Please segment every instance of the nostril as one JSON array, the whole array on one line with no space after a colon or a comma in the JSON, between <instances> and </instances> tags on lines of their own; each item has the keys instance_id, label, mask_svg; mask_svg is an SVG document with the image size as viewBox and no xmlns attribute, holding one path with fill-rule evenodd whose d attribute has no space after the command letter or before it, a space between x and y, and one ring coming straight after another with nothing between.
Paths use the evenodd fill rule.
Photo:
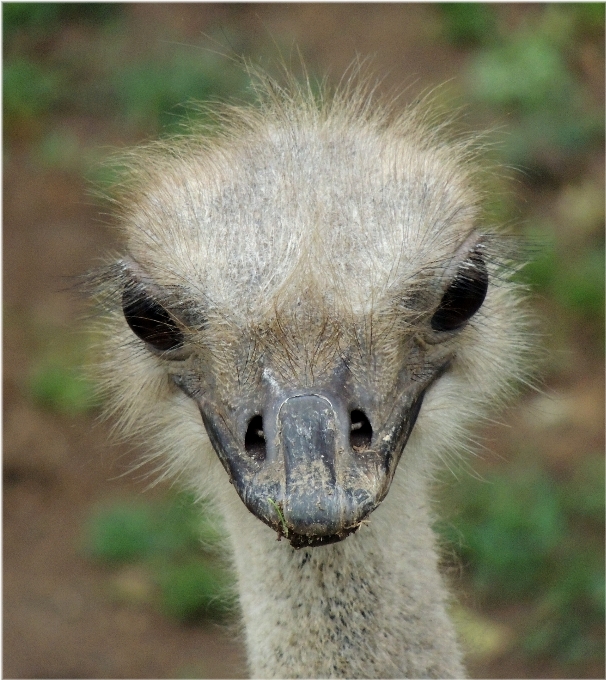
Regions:
<instances>
[{"instance_id":1,"label":"nostril","mask_svg":"<svg viewBox=\"0 0 606 680\"><path fill-rule=\"evenodd\" d=\"M350 413L350 445L353 450L359 451L367 448L371 445L373 431L370 422L364 413L360 410L355 409Z\"/></svg>"},{"instance_id":2,"label":"nostril","mask_svg":"<svg viewBox=\"0 0 606 680\"><path fill-rule=\"evenodd\" d=\"M245 437L245 449L252 458L259 461L263 461L266 456L266 441L263 428L263 421L262 416L256 415L250 420Z\"/></svg>"}]
</instances>

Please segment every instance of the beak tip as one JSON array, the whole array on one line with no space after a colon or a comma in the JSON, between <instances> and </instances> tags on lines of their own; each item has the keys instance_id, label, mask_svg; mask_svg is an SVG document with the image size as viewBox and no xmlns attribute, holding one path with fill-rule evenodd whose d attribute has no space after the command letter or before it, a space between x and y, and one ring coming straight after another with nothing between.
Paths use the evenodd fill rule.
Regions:
<instances>
[{"instance_id":1,"label":"beak tip","mask_svg":"<svg viewBox=\"0 0 606 680\"><path fill-rule=\"evenodd\" d=\"M292 532L288 536L291 546L296 550L307 547L312 548L333 544L341 541L358 531L360 524L341 530L335 534L315 535L300 534Z\"/></svg>"}]
</instances>

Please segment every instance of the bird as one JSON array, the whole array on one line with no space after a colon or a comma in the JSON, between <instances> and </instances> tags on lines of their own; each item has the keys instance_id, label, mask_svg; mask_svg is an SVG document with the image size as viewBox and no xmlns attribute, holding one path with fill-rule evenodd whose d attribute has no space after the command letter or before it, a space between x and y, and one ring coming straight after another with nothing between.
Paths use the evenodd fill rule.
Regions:
<instances>
[{"instance_id":1,"label":"bird","mask_svg":"<svg viewBox=\"0 0 606 680\"><path fill-rule=\"evenodd\" d=\"M100 307L98 376L120 433L146 443L150 457L162 461L161 475L174 478L217 507L234 568L251 677L442 678L465 677L463 654L448 612L453 599L440 568L440 548L435 535L432 487L436 475L472 446L472 428L509 399L525 374L529 344L525 294L514 274L520 266L516 241L488 218L481 143L433 113L430 98L399 105L397 98L380 97L370 79L351 77L335 88L257 73L254 103L213 105L211 124L190 123L187 133L144 145L122 156L123 178L113 196L122 245L119 253L89 275L92 294Z\"/></svg>"}]
</instances>

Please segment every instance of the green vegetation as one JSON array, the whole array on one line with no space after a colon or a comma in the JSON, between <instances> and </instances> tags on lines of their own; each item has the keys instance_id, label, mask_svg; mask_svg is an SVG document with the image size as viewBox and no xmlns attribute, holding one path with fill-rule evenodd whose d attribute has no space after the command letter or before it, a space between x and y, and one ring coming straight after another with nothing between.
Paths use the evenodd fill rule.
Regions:
<instances>
[{"instance_id":1,"label":"green vegetation","mask_svg":"<svg viewBox=\"0 0 606 680\"><path fill-rule=\"evenodd\" d=\"M467 81L471 96L477 103L490 109L497 114L507 114L509 121L504 150L505 160L512 165L529 169L534 173L553 172L555 155L558 159L575 157L593 145L603 143L603 112L593 104L586 88L576 76L570 59L569 48L586 10L582 4L577 7L551 5L539 18L513 32L499 36L475 54L470 66Z\"/></svg>"},{"instance_id":2,"label":"green vegetation","mask_svg":"<svg viewBox=\"0 0 606 680\"><path fill-rule=\"evenodd\" d=\"M3 73L4 114L9 126L19 123L32 122L48 111L57 100L57 93L61 88L61 74L56 72L45 69L40 65L26 58L17 57L5 62Z\"/></svg>"},{"instance_id":3,"label":"green vegetation","mask_svg":"<svg viewBox=\"0 0 606 680\"><path fill-rule=\"evenodd\" d=\"M96 403L93 386L82 374L78 369L71 365L53 360L39 364L32 375L29 387L31 395L36 403L45 408L55 412L74 416L90 410Z\"/></svg>"},{"instance_id":4,"label":"green vegetation","mask_svg":"<svg viewBox=\"0 0 606 680\"><path fill-rule=\"evenodd\" d=\"M453 44L462 47L476 46L487 43L494 39L497 25L496 17L492 8L484 3L476 3L459 2L455 3L438 3L438 9L441 15L444 38Z\"/></svg>"},{"instance_id":5,"label":"green vegetation","mask_svg":"<svg viewBox=\"0 0 606 680\"><path fill-rule=\"evenodd\" d=\"M552 231L545 229L539 232L533 232L531 236L535 242L542 245L534 260L523 271L522 278L542 294L546 295L566 313L571 313L579 317L581 321L590 321L595 328L596 333L601 334L604 320L604 285L605 269L603 244L598 242L595 247L575 253L566 250L555 239Z\"/></svg>"},{"instance_id":6,"label":"green vegetation","mask_svg":"<svg viewBox=\"0 0 606 680\"><path fill-rule=\"evenodd\" d=\"M163 569L158 571L158 580L161 596L161 608L169 615L182 621L189 621L201 618L223 619L234 610L235 594L230 574L206 561L193 555L190 559L177 563L164 565Z\"/></svg>"},{"instance_id":7,"label":"green vegetation","mask_svg":"<svg viewBox=\"0 0 606 680\"><path fill-rule=\"evenodd\" d=\"M233 587L230 573L220 564L219 555L221 536L211 515L204 505L194 503L190 496L182 494L160 502L115 503L96 509L87 521L83 541L83 551L92 559L107 566L112 571L118 574L124 565L135 565L142 571L144 582L151 582L149 600L171 616L183 621L205 618L223 618L234 608ZM141 588L121 588L122 596L128 599L140 599Z\"/></svg>"},{"instance_id":8,"label":"green vegetation","mask_svg":"<svg viewBox=\"0 0 606 680\"><path fill-rule=\"evenodd\" d=\"M10 137L24 137L42 141L33 151L42 153L44 163L55 159L61 167L65 165L65 154L59 153L55 147L68 135L56 132L55 121L67 112L91 116L104 115L115 120L117 124L137 135L154 135L178 131L185 118L200 117L203 113L187 105L194 101L206 101L244 93L249 81L239 62L222 58L213 51L192 45L176 45L170 50L161 45L136 59L130 58L131 36L120 20L122 9L119 4L97 3L6 3L3 7L5 47L4 76L4 98L5 132ZM57 45L49 57L44 55L60 26L76 28L89 38ZM71 168L82 173L84 168Z\"/></svg>"},{"instance_id":9,"label":"green vegetation","mask_svg":"<svg viewBox=\"0 0 606 680\"><path fill-rule=\"evenodd\" d=\"M187 105L193 102L204 102L214 99L225 98L230 94L243 90L248 81L244 72L233 64L228 65L216 55L195 49L184 49L173 52L166 60L152 59L121 68L111 79L111 86L124 119L138 128L149 129L156 127L166 132L178 132L185 116L202 115Z\"/></svg>"},{"instance_id":10,"label":"green vegetation","mask_svg":"<svg viewBox=\"0 0 606 680\"><path fill-rule=\"evenodd\" d=\"M27 395L39 407L58 414L73 416L83 415L95 408L98 404L95 388L90 379L86 376L84 368L87 348L85 337L79 334L64 334L63 329L44 325L33 324L29 330L37 346L35 356L25 388Z\"/></svg>"},{"instance_id":11,"label":"green vegetation","mask_svg":"<svg viewBox=\"0 0 606 680\"><path fill-rule=\"evenodd\" d=\"M282 528L283 534L287 539L289 534L287 525L281 508L276 501L268 497L267 499L269 503L273 506L277 514L280 521Z\"/></svg>"},{"instance_id":12,"label":"green vegetation","mask_svg":"<svg viewBox=\"0 0 606 680\"><path fill-rule=\"evenodd\" d=\"M115 3L83 3L73 2L66 3L38 2L12 2L3 4L3 27L5 40L19 39L19 34L27 33L39 37L55 35L62 22L78 20L95 24L102 23L118 16L121 10L120 5Z\"/></svg>"},{"instance_id":13,"label":"green vegetation","mask_svg":"<svg viewBox=\"0 0 606 680\"><path fill-rule=\"evenodd\" d=\"M597 454L585 458L572 479L558 482L535 464L530 466L520 458L503 472L491 474L483 483L467 477L450 486L448 496L454 509L452 523L441 522L438 529L456 551L463 563L472 588L492 608L504 601L526 602L530 606L520 629L522 649L529 655L555 657L563 664L574 664L584 659L599 657L603 650L599 632L604 618L604 556L601 545L604 517L604 457Z\"/></svg>"}]
</instances>

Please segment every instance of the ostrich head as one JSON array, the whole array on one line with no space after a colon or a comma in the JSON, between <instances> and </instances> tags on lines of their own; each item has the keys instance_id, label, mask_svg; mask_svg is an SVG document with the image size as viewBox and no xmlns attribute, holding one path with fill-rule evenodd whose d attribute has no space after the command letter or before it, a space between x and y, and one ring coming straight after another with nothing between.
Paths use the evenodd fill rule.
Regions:
<instances>
[{"instance_id":1,"label":"ostrich head","mask_svg":"<svg viewBox=\"0 0 606 680\"><path fill-rule=\"evenodd\" d=\"M135 152L129 162L131 180L121 203L126 252L97 276L111 308L106 332L104 373L125 431L151 434L157 451L168 454L170 472L190 470L202 489L231 482L247 509L297 547L321 545L341 540L356 530L385 497L398 467L428 467L437 450L448 451L461 442L466 423L502 394L518 369L520 319L514 287L506 280L507 256L505 241L485 226L478 202L469 143L448 143L427 127L417 109L393 115L359 93L344 95L318 106L310 94L285 95L271 90L261 107L232 110L223 116L220 131L210 138L197 134ZM225 471L212 482L208 440Z\"/></svg>"}]
</instances>

